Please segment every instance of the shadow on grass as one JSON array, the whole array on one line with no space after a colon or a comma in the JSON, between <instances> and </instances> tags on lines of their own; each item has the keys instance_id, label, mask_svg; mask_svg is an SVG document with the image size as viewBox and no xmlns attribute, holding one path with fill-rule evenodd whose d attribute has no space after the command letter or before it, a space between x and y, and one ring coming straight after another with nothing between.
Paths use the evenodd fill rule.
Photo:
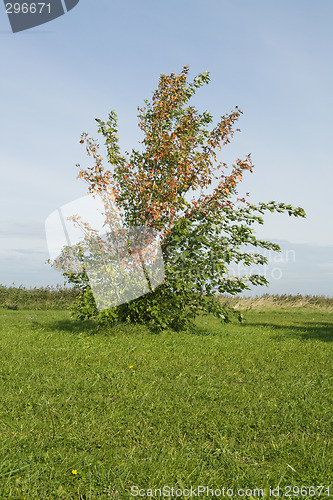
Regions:
<instances>
[{"instance_id":1,"label":"shadow on grass","mask_svg":"<svg viewBox=\"0 0 333 500\"><path fill-rule=\"evenodd\" d=\"M95 334L99 332L98 326L96 322L92 320L73 320L70 319L66 320L61 320L53 322L48 325L50 329L54 330L67 332L76 334L83 333L88 333Z\"/></svg>"},{"instance_id":2,"label":"shadow on grass","mask_svg":"<svg viewBox=\"0 0 333 500\"><path fill-rule=\"evenodd\" d=\"M119 323L111 325L99 325L93 320L73 320L70 319L66 320L53 321L48 324L48 328L53 331L71 333L75 335L77 334L84 333L92 335L106 335L110 336L121 335L149 334L154 335L162 335L168 333L176 333L173 330L157 331L148 327L147 325L135 324ZM219 334L216 330L210 326L194 324L188 330L180 331L184 333L203 336L213 336Z\"/></svg>"},{"instance_id":3,"label":"shadow on grass","mask_svg":"<svg viewBox=\"0 0 333 500\"><path fill-rule=\"evenodd\" d=\"M268 322L262 323L252 323L251 321L251 326L267 326L273 330L277 333L281 333L275 337L279 340L282 340L288 338L295 338L306 341L311 340L319 340L325 342L333 342L333 323L325 322L321 322L315 325L310 322L305 322L300 325L281 325L273 323Z\"/></svg>"},{"instance_id":4,"label":"shadow on grass","mask_svg":"<svg viewBox=\"0 0 333 500\"><path fill-rule=\"evenodd\" d=\"M66 320L61 320L48 323L48 328L54 331L71 333L75 335L76 334L85 333L89 335L105 335L110 336L139 334L146 333L150 333L150 330L143 325L138 325L123 323L118 323L111 325L98 325L98 323L93 320L79 320L70 319Z\"/></svg>"}]
</instances>

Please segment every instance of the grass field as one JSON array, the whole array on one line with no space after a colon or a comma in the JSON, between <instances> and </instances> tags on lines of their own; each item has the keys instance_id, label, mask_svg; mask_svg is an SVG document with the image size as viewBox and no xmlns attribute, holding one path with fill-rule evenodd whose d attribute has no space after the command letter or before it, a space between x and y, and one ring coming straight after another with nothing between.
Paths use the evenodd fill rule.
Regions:
<instances>
[{"instance_id":1,"label":"grass field","mask_svg":"<svg viewBox=\"0 0 333 500\"><path fill-rule=\"evenodd\" d=\"M0 499L60 499L131 498L131 487L158 489L166 486L178 489L177 498L187 498L180 490L201 485L221 490L223 498L241 498L240 488L262 488L269 498L269 488L280 488L280 497L290 492L289 498L326 498L333 493L332 400L333 319L330 304L290 305L256 304L247 302L244 323L222 325L212 317L201 317L192 332L152 334L147 328L121 325L99 333L91 322L72 322L66 310L0 309L0 380L2 396L0 406ZM200 494L201 498L219 498L209 492ZM288 490L289 485L305 489L293 492ZM262 493L253 490L252 498L259 498ZM325 486L314 492L309 486ZM223 493L222 487L229 488L229 495Z\"/></svg>"}]
</instances>

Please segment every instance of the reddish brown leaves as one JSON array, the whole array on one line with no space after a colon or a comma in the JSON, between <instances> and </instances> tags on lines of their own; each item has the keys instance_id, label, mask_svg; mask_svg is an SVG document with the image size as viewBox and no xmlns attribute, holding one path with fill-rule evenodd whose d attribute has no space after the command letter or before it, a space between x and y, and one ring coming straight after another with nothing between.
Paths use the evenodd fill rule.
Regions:
<instances>
[{"instance_id":1,"label":"reddish brown leaves","mask_svg":"<svg viewBox=\"0 0 333 500\"><path fill-rule=\"evenodd\" d=\"M83 133L80 143L86 143L87 154L93 157L95 162L94 166L80 172L79 176L89 184L89 190L94 192L111 191L115 199L124 210L129 224L145 224L156 229L164 229L165 234L181 216L191 217L196 211L206 212L216 207L231 203L230 198L236 191L237 183L242 181L243 170L252 170L250 155L244 160L237 160L229 175L224 174L225 163L219 161L218 154L222 147L229 143L234 133L233 127L242 113L237 107L230 114L222 116L217 125L209 132L206 125L211 121L207 112L201 114L192 106L186 105L196 89L209 80L208 73L204 73L195 78L193 83L187 83L189 67L185 66L180 74L161 75L158 86L150 102L146 101L146 107L139 108L139 127L145 136L142 141L143 151L133 151L131 155L126 154L126 158L110 149L109 154L113 157L111 163L115 164L114 173L104 169L101 157L98 153L98 144ZM114 140L115 134L115 126L101 130L106 138ZM190 190L201 193L198 198L187 201L184 196ZM219 182L211 194L204 194L206 190L215 178Z\"/></svg>"}]
</instances>

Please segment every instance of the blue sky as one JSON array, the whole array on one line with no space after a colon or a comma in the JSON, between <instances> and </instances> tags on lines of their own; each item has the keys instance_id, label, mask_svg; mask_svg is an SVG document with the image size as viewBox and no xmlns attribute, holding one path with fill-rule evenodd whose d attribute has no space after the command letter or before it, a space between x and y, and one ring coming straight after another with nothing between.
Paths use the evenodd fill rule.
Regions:
<instances>
[{"instance_id":1,"label":"blue sky","mask_svg":"<svg viewBox=\"0 0 333 500\"><path fill-rule=\"evenodd\" d=\"M105 119L112 108L118 113L120 144L123 150L134 148L141 137L137 125L137 109L156 87L160 73L180 72L184 65L190 65L190 78L208 69L212 82L199 90L193 102L200 110L209 110L216 119L238 106L244 112L238 124L241 129L228 147L221 151L220 158L229 163L251 152L255 172L245 177L242 189L250 192L252 202L276 200L304 207L308 219L292 219L285 215L269 215L256 234L281 244L284 252L294 250L294 262L279 262L282 273L279 279L272 279L270 289L257 289L252 293L303 293L333 295L332 164L333 69L332 65L333 39L332 28L333 4L330 0L312 1L279 1L171 0L167 2L148 0L101 0L97 2L80 0L79 4L64 16L37 28L12 34L4 7L0 7L1 108L0 117L1 144L0 153L1 185L0 212L0 283L33 286L62 283L61 275L45 264L48 255L44 227L45 219L53 210L86 194L86 185L77 179L76 163L87 164L84 148L78 143L82 131L98 138L95 117ZM270 266L276 267L272 257Z\"/></svg>"}]
</instances>

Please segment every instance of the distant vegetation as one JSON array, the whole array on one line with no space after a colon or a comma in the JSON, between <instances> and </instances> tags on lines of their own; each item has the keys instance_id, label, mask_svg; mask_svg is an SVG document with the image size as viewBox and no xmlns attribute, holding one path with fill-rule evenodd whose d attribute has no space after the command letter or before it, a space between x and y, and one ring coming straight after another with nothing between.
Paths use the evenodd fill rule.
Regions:
<instances>
[{"instance_id":1,"label":"distant vegetation","mask_svg":"<svg viewBox=\"0 0 333 500\"><path fill-rule=\"evenodd\" d=\"M305 307L324 308L333 311L333 297L329 297L322 295L303 295L299 294L295 295L286 294L276 295L263 294L262 296L250 297L238 297L240 296L228 297L222 296L221 300L226 302L229 305L237 309L257 309L262 307L266 308L273 307Z\"/></svg>"},{"instance_id":2,"label":"distant vegetation","mask_svg":"<svg viewBox=\"0 0 333 500\"><path fill-rule=\"evenodd\" d=\"M59 286L55 287L50 286L37 288L26 288L22 286L18 287L12 286L6 286L0 285L0 308L11 309L28 309L47 310L66 309L74 300L78 293L74 288L64 287Z\"/></svg>"},{"instance_id":3,"label":"distant vegetation","mask_svg":"<svg viewBox=\"0 0 333 500\"><path fill-rule=\"evenodd\" d=\"M77 296L79 292L76 288L64 287L59 285L55 287L50 286L37 288L30 288L0 285L0 308L5 309L14 309L61 310L67 309ZM252 309L276 307L305 307L324 308L333 311L333 297L329 297L322 295L290 295L286 294L278 295L273 295L265 294L261 296L251 297L232 296L222 295L220 301L236 309L247 310Z\"/></svg>"}]
</instances>

